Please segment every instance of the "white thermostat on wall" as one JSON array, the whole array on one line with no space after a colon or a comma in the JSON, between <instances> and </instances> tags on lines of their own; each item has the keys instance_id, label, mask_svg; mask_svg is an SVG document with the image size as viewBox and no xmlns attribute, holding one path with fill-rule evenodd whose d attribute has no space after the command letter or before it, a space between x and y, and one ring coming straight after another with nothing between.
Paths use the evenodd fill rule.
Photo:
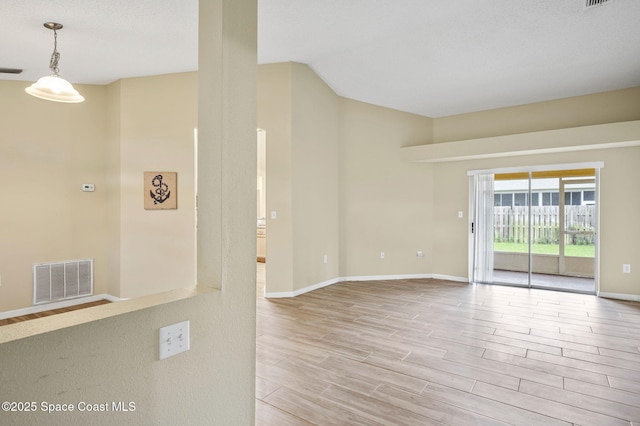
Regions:
<instances>
[{"instance_id":1,"label":"white thermostat on wall","mask_svg":"<svg viewBox=\"0 0 640 426\"><path fill-rule=\"evenodd\" d=\"M83 183L85 184L82 184L82 191L87 192L92 192L96 189L95 188L94 184L87 183Z\"/></svg>"}]
</instances>

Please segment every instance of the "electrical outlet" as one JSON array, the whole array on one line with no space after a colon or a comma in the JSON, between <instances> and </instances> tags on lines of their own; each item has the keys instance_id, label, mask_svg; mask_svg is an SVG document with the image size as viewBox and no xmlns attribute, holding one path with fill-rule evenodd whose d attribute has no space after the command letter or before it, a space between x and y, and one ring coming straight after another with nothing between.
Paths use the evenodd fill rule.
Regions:
<instances>
[{"instance_id":1,"label":"electrical outlet","mask_svg":"<svg viewBox=\"0 0 640 426\"><path fill-rule=\"evenodd\" d=\"M384 259L385 258L385 254L384 252L380 252L380 259Z\"/></svg>"},{"instance_id":2,"label":"electrical outlet","mask_svg":"<svg viewBox=\"0 0 640 426\"><path fill-rule=\"evenodd\" d=\"M458 218L462 219L463 217L463 211L458 211Z\"/></svg>"},{"instance_id":3,"label":"electrical outlet","mask_svg":"<svg viewBox=\"0 0 640 426\"><path fill-rule=\"evenodd\" d=\"M631 265L629 264L623 264L622 269L623 273L631 274Z\"/></svg>"},{"instance_id":4,"label":"electrical outlet","mask_svg":"<svg viewBox=\"0 0 640 426\"><path fill-rule=\"evenodd\" d=\"M189 320L160 328L159 333L159 359L161 360L189 350L190 349L189 326Z\"/></svg>"},{"instance_id":5,"label":"electrical outlet","mask_svg":"<svg viewBox=\"0 0 640 426\"><path fill-rule=\"evenodd\" d=\"M271 219L273 220L277 219L277 211L271 211Z\"/></svg>"},{"instance_id":6,"label":"electrical outlet","mask_svg":"<svg viewBox=\"0 0 640 426\"><path fill-rule=\"evenodd\" d=\"M417 257L419 258L423 258L424 256L423 252L422 251L418 251L417 253Z\"/></svg>"},{"instance_id":7,"label":"electrical outlet","mask_svg":"<svg viewBox=\"0 0 640 426\"><path fill-rule=\"evenodd\" d=\"M326 265L328 262L328 257L329 256L325 255L323 257L323 261Z\"/></svg>"}]
</instances>

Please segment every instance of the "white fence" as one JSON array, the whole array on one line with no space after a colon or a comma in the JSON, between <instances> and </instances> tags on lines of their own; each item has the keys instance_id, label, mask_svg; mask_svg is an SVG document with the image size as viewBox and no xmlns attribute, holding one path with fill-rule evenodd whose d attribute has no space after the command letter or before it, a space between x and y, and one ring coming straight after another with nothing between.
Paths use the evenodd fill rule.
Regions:
<instances>
[{"instance_id":1,"label":"white fence","mask_svg":"<svg viewBox=\"0 0 640 426\"><path fill-rule=\"evenodd\" d=\"M529 208L525 206L509 207L500 207L494 207L494 241L499 242L528 243L529 229ZM560 223L559 206L533 206L531 210L531 230L532 244L558 244ZM586 205L576 206L570 205L565 207L565 231L595 231L595 205ZM566 244L593 244L593 235L577 234L567 236Z\"/></svg>"}]
</instances>

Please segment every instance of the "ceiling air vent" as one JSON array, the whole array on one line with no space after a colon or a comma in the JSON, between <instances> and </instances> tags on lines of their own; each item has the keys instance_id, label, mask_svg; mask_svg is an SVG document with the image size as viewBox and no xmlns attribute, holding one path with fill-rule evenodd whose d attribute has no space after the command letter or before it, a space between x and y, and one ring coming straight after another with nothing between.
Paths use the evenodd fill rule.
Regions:
<instances>
[{"instance_id":1,"label":"ceiling air vent","mask_svg":"<svg viewBox=\"0 0 640 426\"><path fill-rule=\"evenodd\" d=\"M9 68L4 68L0 67L0 73L14 74L18 74L22 73L23 70L21 69Z\"/></svg>"},{"instance_id":2,"label":"ceiling air vent","mask_svg":"<svg viewBox=\"0 0 640 426\"><path fill-rule=\"evenodd\" d=\"M614 0L586 0L586 8L588 8L603 5L609 3Z\"/></svg>"}]
</instances>

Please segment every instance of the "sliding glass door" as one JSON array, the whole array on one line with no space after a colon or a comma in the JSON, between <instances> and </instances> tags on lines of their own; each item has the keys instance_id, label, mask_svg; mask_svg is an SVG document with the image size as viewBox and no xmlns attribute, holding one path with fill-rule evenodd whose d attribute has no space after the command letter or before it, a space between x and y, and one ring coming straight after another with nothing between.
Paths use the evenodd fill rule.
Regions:
<instances>
[{"instance_id":1,"label":"sliding glass door","mask_svg":"<svg viewBox=\"0 0 640 426\"><path fill-rule=\"evenodd\" d=\"M552 289L588 293L595 293L597 205L596 168L563 170L514 172L490 174L475 174L473 178L472 211L473 253L472 282L500 284Z\"/></svg>"},{"instance_id":2,"label":"sliding glass door","mask_svg":"<svg viewBox=\"0 0 640 426\"><path fill-rule=\"evenodd\" d=\"M530 190L529 173L508 175L502 174L496 176L494 187L494 205L493 209L494 239L494 282L499 283L526 286L530 286L530 263L531 259L530 234L530 195L533 195Z\"/></svg>"}]
</instances>

